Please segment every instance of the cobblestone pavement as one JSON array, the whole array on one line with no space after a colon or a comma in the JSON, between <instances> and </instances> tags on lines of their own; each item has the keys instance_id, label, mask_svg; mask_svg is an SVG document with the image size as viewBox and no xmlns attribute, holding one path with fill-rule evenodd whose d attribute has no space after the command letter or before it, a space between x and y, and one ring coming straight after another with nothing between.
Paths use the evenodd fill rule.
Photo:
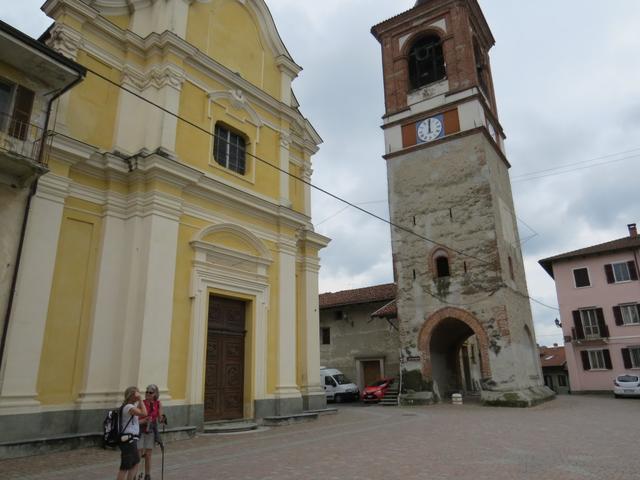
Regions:
<instances>
[{"instance_id":1,"label":"cobblestone pavement","mask_svg":"<svg viewBox=\"0 0 640 480\"><path fill-rule=\"evenodd\" d=\"M640 400L599 397L563 396L552 402L530 409L498 409L476 405L403 408L352 405L340 406L339 414L324 416L315 422L269 429L256 433L219 436L200 436L191 440L168 444L166 448L165 480L217 479L233 480L250 479L272 480L342 479L353 480L375 479L484 480L518 479L523 480L640 479L640 456L638 448L638 432L640 425ZM0 462L0 479L114 479L119 461L119 453L95 449L86 449L69 452ZM161 453L156 450L154 479L160 479L159 462Z\"/></svg>"}]
</instances>

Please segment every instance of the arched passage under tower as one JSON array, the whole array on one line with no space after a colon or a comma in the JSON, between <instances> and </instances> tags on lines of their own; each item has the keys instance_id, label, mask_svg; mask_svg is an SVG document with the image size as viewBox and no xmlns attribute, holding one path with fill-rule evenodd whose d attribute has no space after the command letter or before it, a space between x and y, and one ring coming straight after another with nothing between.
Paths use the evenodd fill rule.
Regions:
<instances>
[{"instance_id":1,"label":"arched passage under tower","mask_svg":"<svg viewBox=\"0 0 640 480\"><path fill-rule=\"evenodd\" d=\"M450 308L445 308L433 314L426 320L420 333L419 346L424 360L422 372L425 379L432 381L434 394L442 399L447 398L454 393L462 393L466 394L479 393L481 389L481 380L491 377L488 355L488 340L485 332L477 319L468 312L460 309Z\"/></svg>"}]
</instances>

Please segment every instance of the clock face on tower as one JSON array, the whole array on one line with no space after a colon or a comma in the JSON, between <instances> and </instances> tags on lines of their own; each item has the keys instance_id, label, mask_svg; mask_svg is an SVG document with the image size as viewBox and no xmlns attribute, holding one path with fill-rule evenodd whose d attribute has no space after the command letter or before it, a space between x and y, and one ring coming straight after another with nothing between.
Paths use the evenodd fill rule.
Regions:
<instances>
[{"instance_id":1,"label":"clock face on tower","mask_svg":"<svg viewBox=\"0 0 640 480\"><path fill-rule=\"evenodd\" d=\"M417 129L417 139L418 143L426 143L435 140L444 136L444 132L443 115L438 115L424 120L417 123L416 127Z\"/></svg>"}]
</instances>

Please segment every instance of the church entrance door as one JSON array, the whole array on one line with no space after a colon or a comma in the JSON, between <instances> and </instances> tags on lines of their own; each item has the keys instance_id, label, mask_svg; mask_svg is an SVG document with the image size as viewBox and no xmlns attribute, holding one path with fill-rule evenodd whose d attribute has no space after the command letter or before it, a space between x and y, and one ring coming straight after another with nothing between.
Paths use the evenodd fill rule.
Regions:
<instances>
[{"instance_id":1,"label":"church entrance door","mask_svg":"<svg viewBox=\"0 0 640 480\"><path fill-rule=\"evenodd\" d=\"M244 353L246 314L246 302L212 295L209 300L209 309L205 382L205 390L204 411L205 421L228 420L244 418Z\"/></svg>"}]
</instances>

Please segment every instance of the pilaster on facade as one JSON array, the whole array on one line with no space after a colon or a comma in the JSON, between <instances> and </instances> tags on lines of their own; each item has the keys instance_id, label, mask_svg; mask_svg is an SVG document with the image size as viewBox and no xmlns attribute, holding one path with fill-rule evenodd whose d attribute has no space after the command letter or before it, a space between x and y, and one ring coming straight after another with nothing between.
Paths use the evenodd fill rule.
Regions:
<instances>
[{"instance_id":1,"label":"pilaster on facade","mask_svg":"<svg viewBox=\"0 0 640 480\"><path fill-rule=\"evenodd\" d=\"M278 331L278 379L276 387L276 397L283 398L301 397L297 384L296 373L297 346L296 337L296 260L297 246L295 240L282 237L277 247L278 251L279 284L278 289L278 310L279 314Z\"/></svg>"},{"instance_id":2,"label":"pilaster on facade","mask_svg":"<svg viewBox=\"0 0 640 480\"><path fill-rule=\"evenodd\" d=\"M280 132L280 150L279 154L280 160L280 204L287 207L291 206L289 187L290 178L289 174L290 164L290 151L291 137L285 132Z\"/></svg>"},{"instance_id":3,"label":"pilaster on facade","mask_svg":"<svg viewBox=\"0 0 640 480\"><path fill-rule=\"evenodd\" d=\"M0 408L9 407L33 407L39 405L37 387L37 383L52 286L65 200L69 190L69 179L49 173L40 179L38 190L32 201L30 213L25 234L21 266L17 279L13 308L9 318L5 356L1 372L0 395Z\"/></svg>"}]
</instances>

